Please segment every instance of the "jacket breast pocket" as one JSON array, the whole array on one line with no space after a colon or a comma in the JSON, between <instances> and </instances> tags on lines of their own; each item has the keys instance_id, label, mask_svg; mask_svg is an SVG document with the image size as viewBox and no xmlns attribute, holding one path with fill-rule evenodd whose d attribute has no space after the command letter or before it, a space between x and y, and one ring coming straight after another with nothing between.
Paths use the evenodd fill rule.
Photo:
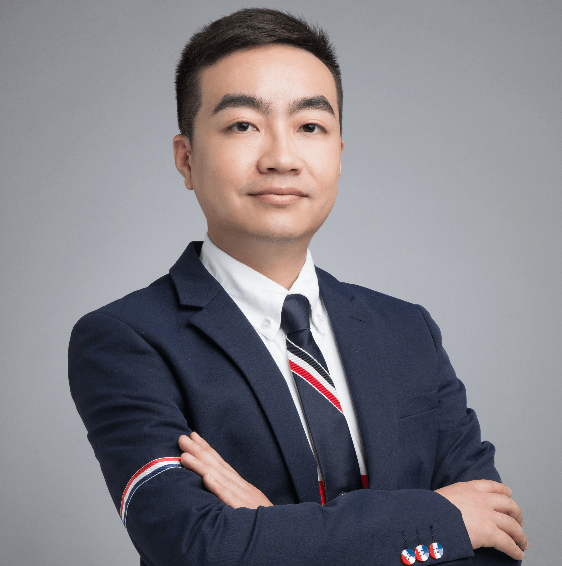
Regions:
<instances>
[{"instance_id":1,"label":"jacket breast pocket","mask_svg":"<svg viewBox=\"0 0 562 566\"><path fill-rule=\"evenodd\" d=\"M437 408L438 402L438 397L437 390L433 390L431 391L414 395L401 400L398 404L397 408L398 418L401 419L435 409Z\"/></svg>"},{"instance_id":2,"label":"jacket breast pocket","mask_svg":"<svg viewBox=\"0 0 562 566\"><path fill-rule=\"evenodd\" d=\"M438 395L437 390L432 390L401 399L397 404L398 424L400 444L400 472L397 489L429 489L435 464L438 436Z\"/></svg>"}]
</instances>

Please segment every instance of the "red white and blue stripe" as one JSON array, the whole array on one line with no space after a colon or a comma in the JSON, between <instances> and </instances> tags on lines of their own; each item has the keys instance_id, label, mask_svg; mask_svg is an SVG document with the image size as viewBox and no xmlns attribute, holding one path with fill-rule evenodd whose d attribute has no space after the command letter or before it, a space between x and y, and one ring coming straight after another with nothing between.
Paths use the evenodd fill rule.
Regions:
<instances>
[{"instance_id":1,"label":"red white and blue stripe","mask_svg":"<svg viewBox=\"0 0 562 566\"><path fill-rule=\"evenodd\" d=\"M169 469L181 467L181 462L179 457L164 457L151 461L137 471L128 482L121 499L120 515L122 522L126 527L126 519L128 506L135 492L140 486L161 473Z\"/></svg>"},{"instance_id":2,"label":"red white and blue stripe","mask_svg":"<svg viewBox=\"0 0 562 566\"><path fill-rule=\"evenodd\" d=\"M334 384L329 374L319 362L303 349L287 338L287 353L290 367L293 373L303 379L316 389L321 394L341 413L343 413Z\"/></svg>"},{"instance_id":3,"label":"red white and blue stripe","mask_svg":"<svg viewBox=\"0 0 562 566\"><path fill-rule=\"evenodd\" d=\"M341 494L362 488L360 470L353 441L333 382L330 376L322 353L315 341L310 328L310 303L304 295L295 294L286 296L281 313L281 329L286 333L286 344L289 365L294 377L308 429L310 433L311 444L320 469L320 490L321 500L330 501Z\"/></svg>"}]
</instances>

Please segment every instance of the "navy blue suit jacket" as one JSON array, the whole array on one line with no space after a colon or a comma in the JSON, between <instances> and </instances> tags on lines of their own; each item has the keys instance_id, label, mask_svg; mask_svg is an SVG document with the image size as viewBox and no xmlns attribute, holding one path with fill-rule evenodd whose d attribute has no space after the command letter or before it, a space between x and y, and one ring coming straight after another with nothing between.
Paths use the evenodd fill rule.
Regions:
<instances>
[{"instance_id":1,"label":"navy blue suit jacket","mask_svg":"<svg viewBox=\"0 0 562 566\"><path fill-rule=\"evenodd\" d=\"M320 292L333 327L353 399L365 450L370 488L343 494L322 507L320 501L316 463L285 381L259 336L226 292L199 261L200 243L192 243L168 274L147 287L83 317L74 327L69 348L69 375L71 391L117 509L136 472L156 459L179 456L178 437L196 430L248 481L258 487L275 506L254 510L228 507L205 489L199 475L177 466L137 481L127 500L125 525L145 565L268 565L399 565L401 550L432 542L431 530L445 552L439 563L506 564L515 562L497 551L473 551L459 510L432 490L459 481L484 478L500 480L493 464L494 446L482 441L475 413L466 407L465 388L456 376L442 347L439 329L423 308L357 286L342 283L318 269Z\"/></svg>"}]
</instances>

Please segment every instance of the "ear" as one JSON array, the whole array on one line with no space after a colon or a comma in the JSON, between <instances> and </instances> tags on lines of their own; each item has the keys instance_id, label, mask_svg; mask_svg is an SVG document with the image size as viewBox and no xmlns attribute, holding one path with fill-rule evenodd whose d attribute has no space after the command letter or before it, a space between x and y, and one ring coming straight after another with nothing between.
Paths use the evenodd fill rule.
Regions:
<instances>
[{"instance_id":1,"label":"ear","mask_svg":"<svg viewBox=\"0 0 562 566\"><path fill-rule=\"evenodd\" d=\"M176 167L179 172L184 178L184 184L188 190L193 190L191 171L191 146L190 142L186 136L180 134L175 136L173 140L174 156Z\"/></svg>"},{"instance_id":2,"label":"ear","mask_svg":"<svg viewBox=\"0 0 562 566\"><path fill-rule=\"evenodd\" d=\"M341 140L341 144L340 159L340 174L341 176L342 168L341 157L343 153L344 147L345 145L343 140Z\"/></svg>"}]
</instances>

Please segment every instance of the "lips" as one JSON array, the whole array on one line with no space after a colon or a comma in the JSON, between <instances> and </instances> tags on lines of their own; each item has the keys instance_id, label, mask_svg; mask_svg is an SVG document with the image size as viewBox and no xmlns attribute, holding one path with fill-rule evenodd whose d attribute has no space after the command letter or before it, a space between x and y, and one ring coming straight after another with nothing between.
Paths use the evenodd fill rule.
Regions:
<instances>
[{"instance_id":1,"label":"lips","mask_svg":"<svg viewBox=\"0 0 562 566\"><path fill-rule=\"evenodd\" d=\"M290 187L286 188L281 188L275 187L273 188L268 188L257 191L250 193L251 196L274 195L284 196L291 195L302 197L308 196L302 190L295 188Z\"/></svg>"},{"instance_id":2,"label":"lips","mask_svg":"<svg viewBox=\"0 0 562 566\"><path fill-rule=\"evenodd\" d=\"M269 188L250 193L248 195L256 200L269 205L282 206L294 204L300 201L307 196L302 190L294 188L280 188L276 187L274 188Z\"/></svg>"}]
</instances>

